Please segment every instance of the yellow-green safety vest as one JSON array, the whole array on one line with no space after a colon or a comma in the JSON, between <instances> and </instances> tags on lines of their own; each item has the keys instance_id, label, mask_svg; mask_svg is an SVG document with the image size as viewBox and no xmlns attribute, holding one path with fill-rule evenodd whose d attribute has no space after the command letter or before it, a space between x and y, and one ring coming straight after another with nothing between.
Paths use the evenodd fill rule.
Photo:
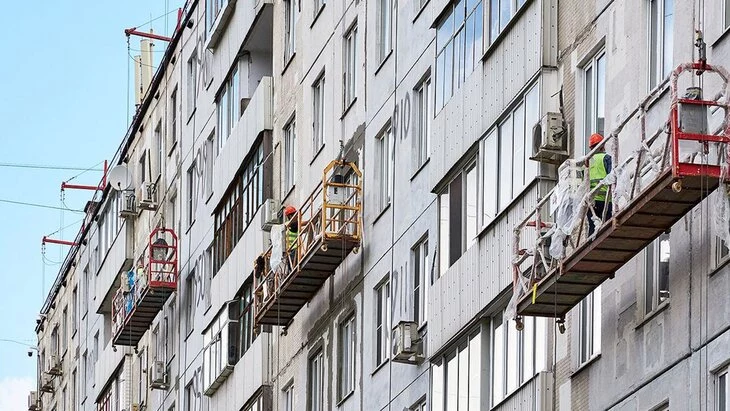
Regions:
<instances>
[{"instance_id":1,"label":"yellow-green safety vest","mask_svg":"<svg viewBox=\"0 0 730 411\"><path fill-rule=\"evenodd\" d=\"M297 248L297 241L298 233L294 232L289 229L287 229L286 238L287 244L287 248L293 250Z\"/></svg>"},{"instance_id":2,"label":"yellow-green safety vest","mask_svg":"<svg viewBox=\"0 0 730 411\"><path fill-rule=\"evenodd\" d=\"M607 153L596 153L591 160L589 169L590 185L592 191L608 174L605 166L604 159ZM595 194L594 199L597 201L605 201L607 192L607 186L602 186Z\"/></svg>"}]
</instances>

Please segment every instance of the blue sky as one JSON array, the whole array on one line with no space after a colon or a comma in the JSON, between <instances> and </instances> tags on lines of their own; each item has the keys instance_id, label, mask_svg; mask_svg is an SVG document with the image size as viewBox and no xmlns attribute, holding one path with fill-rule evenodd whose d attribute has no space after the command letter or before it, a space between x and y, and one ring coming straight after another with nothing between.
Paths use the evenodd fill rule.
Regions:
<instances>
[{"instance_id":1,"label":"blue sky","mask_svg":"<svg viewBox=\"0 0 730 411\"><path fill-rule=\"evenodd\" d=\"M90 167L113 155L127 128L127 81L129 62L124 28L142 24L182 5L183 0L141 0L107 1L78 0L59 2L9 2L0 16L0 49L2 53L0 68L0 163L22 163ZM20 340L33 344L35 320L42 304L41 291L44 266L41 256L41 237L59 229L61 217L66 225L78 221L82 215L72 213L0 203L0 259L2 263L0 297L0 339ZM79 172L23 169L0 167L0 199L60 206L60 183ZM27 385L35 385L36 359L27 357L27 349L22 345L0 341L0 410L26 408ZM89 191L66 191L66 205L80 210L93 193ZM48 245L45 256L53 262L60 261L68 248ZM81 184L95 184L101 177L101 172L88 172L74 180ZM58 271L58 265L46 265L45 272L47 291ZM151 24L156 33L165 33L165 18ZM63 237L71 240L79 228L78 224L64 230ZM167 34L173 30L177 13L168 15ZM132 37L131 48L139 50L139 38ZM164 44L157 42L157 50L163 50Z\"/></svg>"}]
</instances>

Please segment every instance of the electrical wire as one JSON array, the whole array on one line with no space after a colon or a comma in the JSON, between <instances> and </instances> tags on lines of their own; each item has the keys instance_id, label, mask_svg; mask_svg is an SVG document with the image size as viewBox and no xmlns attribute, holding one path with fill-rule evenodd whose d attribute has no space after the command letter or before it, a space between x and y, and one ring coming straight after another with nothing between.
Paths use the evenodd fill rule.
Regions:
<instances>
[{"instance_id":1,"label":"electrical wire","mask_svg":"<svg viewBox=\"0 0 730 411\"><path fill-rule=\"evenodd\" d=\"M83 221L85 219L83 218L60 228L60 229L46 235L48 237L49 237L58 233L62 230L73 226Z\"/></svg>"},{"instance_id":2,"label":"electrical wire","mask_svg":"<svg viewBox=\"0 0 730 411\"><path fill-rule=\"evenodd\" d=\"M29 169L52 170L59 170L82 171L103 171L103 169L93 168L92 169L72 166L48 165L38 164L12 163L4 163L0 162L0 168L14 168Z\"/></svg>"},{"instance_id":3,"label":"electrical wire","mask_svg":"<svg viewBox=\"0 0 730 411\"><path fill-rule=\"evenodd\" d=\"M69 182L82 175L90 171L96 167L104 163L104 161L103 160L98 163L88 168L83 170L77 174L65 181L68 182Z\"/></svg>"},{"instance_id":4,"label":"electrical wire","mask_svg":"<svg viewBox=\"0 0 730 411\"><path fill-rule=\"evenodd\" d=\"M138 29L146 26L173 13L177 12L177 10L172 10L150 20L140 25L134 26L134 27Z\"/></svg>"},{"instance_id":5,"label":"electrical wire","mask_svg":"<svg viewBox=\"0 0 730 411\"><path fill-rule=\"evenodd\" d=\"M61 207L42 204L17 201L5 199L0 199L0 203L5 203L24 206L41 208L58 210L67 211L78 213L84 213L84 210L79 210Z\"/></svg>"}]
</instances>

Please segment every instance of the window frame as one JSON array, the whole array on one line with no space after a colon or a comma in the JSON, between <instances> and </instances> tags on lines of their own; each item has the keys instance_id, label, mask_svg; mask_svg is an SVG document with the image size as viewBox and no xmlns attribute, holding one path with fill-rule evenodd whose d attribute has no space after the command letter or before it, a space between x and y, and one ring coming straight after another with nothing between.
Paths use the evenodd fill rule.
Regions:
<instances>
[{"instance_id":1,"label":"window frame","mask_svg":"<svg viewBox=\"0 0 730 411\"><path fill-rule=\"evenodd\" d=\"M725 411L730 409L730 366L725 365L721 368L713 372L713 394L715 405L715 409L719 411Z\"/></svg>"},{"instance_id":2,"label":"window frame","mask_svg":"<svg viewBox=\"0 0 730 411\"><path fill-rule=\"evenodd\" d=\"M307 377L307 411L325 411L325 385L324 380L326 377L326 366L324 356L324 351L323 347L319 347L308 357ZM313 402L317 399L317 403ZM314 379L315 376L319 378Z\"/></svg>"},{"instance_id":3,"label":"window frame","mask_svg":"<svg viewBox=\"0 0 730 411\"><path fill-rule=\"evenodd\" d=\"M672 63L674 58L674 42L673 33L675 9L674 0L648 0L647 24L648 30L648 46L647 51L649 73L648 78L648 90L650 91L661 85L670 74L673 69ZM672 11L669 30L667 31L665 9L668 1L672 6ZM669 56L666 55L667 51L665 48L670 45ZM654 9L655 5L659 6L655 9L658 16L654 16ZM671 37L664 37L668 32ZM656 22L653 21L655 17L657 18ZM652 52L656 51L656 56Z\"/></svg>"},{"instance_id":4,"label":"window frame","mask_svg":"<svg viewBox=\"0 0 730 411\"><path fill-rule=\"evenodd\" d=\"M283 185L282 192L285 197L296 185L296 167L297 163L296 158L297 148L296 117L294 114L283 128L283 136L284 164L283 168L284 172L284 177L282 180Z\"/></svg>"},{"instance_id":5,"label":"window frame","mask_svg":"<svg viewBox=\"0 0 730 411\"><path fill-rule=\"evenodd\" d=\"M197 68L198 64L198 53L196 48L191 54L187 61L187 65L188 77L187 81L188 89L186 107L186 113L189 119L192 116L196 108L198 78L198 72Z\"/></svg>"},{"instance_id":6,"label":"window frame","mask_svg":"<svg viewBox=\"0 0 730 411\"><path fill-rule=\"evenodd\" d=\"M355 391L357 354L356 349L357 344L356 323L355 313L351 311L338 325L338 379L337 383L338 401L342 402Z\"/></svg>"},{"instance_id":7,"label":"window frame","mask_svg":"<svg viewBox=\"0 0 730 411\"><path fill-rule=\"evenodd\" d=\"M312 89L313 96L312 99L312 116L313 120L312 125L312 158L316 157L319 152L325 144L325 135L326 119L325 110L326 96L325 94L326 90L325 75L323 72L313 84Z\"/></svg>"},{"instance_id":8,"label":"window frame","mask_svg":"<svg viewBox=\"0 0 730 411\"><path fill-rule=\"evenodd\" d=\"M466 155L467 160L454 173L438 194L439 232L438 252L439 256L439 269L438 278L442 277L447 270L474 244L478 241L479 232L478 228L479 214L479 193L478 156L473 153ZM476 214L472 226L469 225L469 198L472 193ZM473 187L469 187L469 176L472 171L474 174ZM457 215L453 209L458 200L459 211ZM458 243L454 243L453 237L458 230ZM459 216L458 225L451 218ZM452 198L452 194L456 194L458 188L458 199ZM453 255L456 251L458 247L458 255ZM445 210L449 214L444 217Z\"/></svg>"},{"instance_id":9,"label":"window frame","mask_svg":"<svg viewBox=\"0 0 730 411\"><path fill-rule=\"evenodd\" d=\"M294 397L294 385L292 381L286 385L283 389L284 401L284 411L294 411L294 404L295 406Z\"/></svg>"},{"instance_id":10,"label":"window frame","mask_svg":"<svg viewBox=\"0 0 730 411\"><path fill-rule=\"evenodd\" d=\"M490 46L498 41L506 30L510 23L519 13L528 1L529 0L489 0L489 7L487 13L490 19L486 24L487 41ZM502 4L509 4L509 15L505 21L502 21L503 16ZM497 30L495 31L492 24L496 22L492 18L497 17ZM496 9L495 4L497 4Z\"/></svg>"},{"instance_id":11,"label":"window frame","mask_svg":"<svg viewBox=\"0 0 730 411\"><path fill-rule=\"evenodd\" d=\"M377 5L378 43L378 62L382 64L389 56L393 49L393 17L394 13L393 0L377 0Z\"/></svg>"},{"instance_id":12,"label":"window frame","mask_svg":"<svg viewBox=\"0 0 730 411\"><path fill-rule=\"evenodd\" d=\"M429 261L430 257L428 232L411 248L414 281L413 286L414 321L418 324L419 328L427 324L428 314L428 289L431 283L430 278L430 266Z\"/></svg>"},{"instance_id":13,"label":"window frame","mask_svg":"<svg viewBox=\"0 0 730 411\"><path fill-rule=\"evenodd\" d=\"M601 288L600 286L580 301L578 317L579 321L578 346L578 365L581 366L588 363L601 354L602 339L602 299Z\"/></svg>"},{"instance_id":14,"label":"window frame","mask_svg":"<svg viewBox=\"0 0 730 411\"><path fill-rule=\"evenodd\" d=\"M374 329L375 335L375 342L374 346L375 350L375 363L374 365L376 369L389 361L390 357L391 312L392 306L390 284L390 274L387 274L385 278L374 288L375 301L374 306L375 314L374 312L375 325Z\"/></svg>"},{"instance_id":15,"label":"window frame","mask_svg":"<svg viewBox=\"0 0 730 411\"><path fill-rule=\"evenodd\" d=\"M432 360L431 375L431 409L436 410L467 409L471 410L480 409L483 402L482 394L489 392L484 390L484 384L489 384L490 382L482 371L489 334L484 327L478 326L465 333L446 349ZM451 378L452 367L456 367L455 378ZM461 368L464 364L467 370L465 374L461 374ZM458 404L462 399L466 399L466 404ZM455 388L455 395L450 393ZM476 395L469 395L476 392Z\"/></svg>"},{"instance_id":16,"label":"window frame","mask_svg":"<svg viewBox=\"0 0 730 411\"><path fill-rule=\"evenodd\" d=\"M418 118L416 122L417 127L416 132L418 137L414 139L415 145L415 160L414 171L419 170L430 159L431 149L431 129L433 106L433 92L431 75L429 71L414 89L417 99Z\"/></svg>"},{"instance_id":17,"label":"window frame","mask_svg":"<svg viewBox=\"0 0 730 411\"><path fill-rule=\"evenodd\" d=\"M646 247L643 254L644 266L644 275L641 281L643 285L642 306L642 312L645 318L650 317L653 313L658 312L661 308L670 303L671 299L670 279L671 275L671 234L663 233ZM661 244L665 241L668 243L669 259L665 262L661 261ZM661 263L666 263L666 290L662 290L660 266ZM665 296L661 295L666 292Z\"/></svg>"},{"instance_id":18,"label":"window frame","mask_svg":"<svg viewBox=\"0 0 730 411\"><path fill-rule=\"evenodd\" d=\"M283 35L284 43L284 66L286 67L296 54L296 28L298 7L297 6L296 0L283 0L285 5L284 10L284 37Z\"/></svg>"},{"instance_id":19,"label":"window frame","mask_svg":"<svg viewBox=\"0 0 730 411\"><path fill-rule=\"evenodd\" d=\"M353 105L357 98L357 83L358 77L357 73L358 59L358 51L357 47L358 33L358 25L356 20L349 29L345 32L343 44L344 49L343 56L343 81L344 85L343 100L343 113L347 112L349 108Z\"/></svg>"},{"instance_id":20,"label":"window frame","mask_svg":"<svg viewBox=\"0 0 730 411\"><path fill-rule=\"evenodd\" d=\"M602 49L595 53L581 69L582 79L582 104L581 104L584 152L586 153L590 152L589 141L590 136L594 133L605 135L605 131L606 77L607 62L608 56L604 47ZM601 74L601 61L603 64L603 71ZM604 124L599 124L602 118ZM600 116L602 110L603 117Z\"/></svg>"},{"instance_id":21,"label":"window frame","mask_svg":"<svg viewBox=\"0 0 730 411\"><path fill-rule=\"evenodd\" d=\"M395 164L394 142L392 125L389 123L384 128L382 132L376 137L377 157L377 181L379 181L378 202L379 210L382 212L391 204L393 195L393 173Z\"/></svg>"},{"instance_id":22,"label":"window frame","mask_svg":"<svg viewBox=\"0 0 730 411\"><path fill-rule=\"evenodd\" d=\"M188 197L187 206L188 227L191 227L194 223L196 218L197 206L198 201L197 200L198 195L197 172L196 167L198 162L194 159L191 164L186 173L187 181L187 191Z\"/></svg>"}]
</instances>

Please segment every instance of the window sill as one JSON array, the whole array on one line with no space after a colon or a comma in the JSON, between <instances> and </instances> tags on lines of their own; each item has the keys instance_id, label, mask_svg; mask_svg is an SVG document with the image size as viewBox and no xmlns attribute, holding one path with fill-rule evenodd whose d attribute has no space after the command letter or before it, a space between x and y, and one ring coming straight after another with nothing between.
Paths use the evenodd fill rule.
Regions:
<instances>
[{"instance_id":1,"label":"window sill","mask_svg":"<svg viewBox=\"0 0 730 411\"><path fill-rule=\"evenodd\" d=\"M187 342L189 338L193 333L194 329L192 327L186 334L186 335L184 339L185 342Z\"/></svg>"},{"instance_id":2,"label":"window sill","mask_svg":"<svg viewBox=\"0 0 730 411\"><path fill-rule=\"evenodd\" d=\"M491 44L488 45L481 59L482 62L489 58L495 51L496 49L506 36L507 34L526 11L530 2L526 1L516 12L510 19L504 28L500 32Z\"/></svg>"},{"instance_id":3,"label":"window sill","mask_svg":"<svg viewBox=\"0 0 730 411\"><path fill-rule=\"evenodd\" d=\"M374 73L374 76L377 76L378 74L388 61L393 53L393 51L392 46L391 48L388 52L380 62Z\"/></svg>"},{"instance_id":4,"label":"window sill","mask_svg":"<svg viewBox=\"0 0 730 411\"><path fill-rule=\"evenodd\" d=\"M429 163L430 161L430 157L428 157L415 171L410 178L410 181L413 181Z\"/></svg>"},{"instance_id":5,"label":"window sill","mask_svg":"<svg viewBox=\"0 0 730 411\"><path fill-rule=\"evenodd\" d=\"M649 91L649 94L656 96L647 104L646 111L649 111L664 95L668 93L670 89L669 85L670 81L670 77L668 75L663 81Z\"/></svg>"},{"instance_id":6,"label":"window sill","mask_svg":"<svg viewBox=\"0 0 730 411\"><path fill-rule=\"evenodd\" d=\"M341 117L340 116L340 120L344 119L344 118L352 108L355 104L357 101L357 97L355 97L348 103L343 111L343 113Z\"/></svg>"},{"instance_id":7,"label":"window sill","mask_svg":"<svg viewBox=\"0 0 730 411\"><path fill-rule=\"evenodd\" d=\"M315 13L313 17L312 23L310 25L310 29L313 28L319 17L322 13L326 5L326 3L323 3L320 7Z\"/></svg>"},{"instance_id":8,"label":"window sill","mask_svg":"<svg viewBox=\"0 0 730 411\"><path fill-rule=\"evenodd\" d=\"M668 308L670 303L670 299L667 299L659 304L653 311L645 315L634 328L635 331L642 327Z\"/></svg>"},{"instance_id":9,"label":"window sill","mask_svg":"<svg viewBox=\"0 0 730 411\"><path fill-rule=\"evenodd\" d=\"M184 233L189 234L190 230L191 230L195 223L195 220L193 220L189 225Z\"/></svg>"},{"instance_id":10,"label":"window sill","mask_svg":"<svg viewBox=\"0 0 730 411\"><path fill-rule=\"evenodd\" d=\"M282 77L283 76L291 64L296 56L296 52L294 52L289 58L285 60L285 63L283 68L281 72Z\"/></svg>"},{"instance_id":11,"label":"window sill","mask_svg":"<svg viewBox=\"0 0 730 411\"><path fill-rule=\"evenodd\" d=\"M497 402L488 409L493 410L498 409L524 388L527 384L531 383L533 379L537 378L542 371L538 371L532 376L528 379L521 383L517 388L510 392Z\"/></svg>"},{"instance_id":12,"label":"window sill","mask_svg":"<svg viewBox=\"0 0 730 411\"><path fill-rule=\"evenodd\" d=\"M390 208L391 204L391 202L388 202L388 203L380 212L375 218L373 221L372 225L375 225L381 218Z\"/></svg>"},{"instance_id":13,"label":"window sill","mask_svg":"<svg viewBox=\"0 0 730 411\"><path fill-rule=\"evenodd\" d=\"M337 402L336 406L339 407L343 405L346 401L354 395L354 389L353 389L341 399Z\"/></svg>"},{"instance_id":14,"label":"window sill","mask_svg":"<svg viewBox=\"0 0 730 411\"><path fill-rule=\"evenodd\" d=\"M430 2L430 0L426 0L424 4L419 8L415 16L412 21L414 24L423 13L426 8Z\"/></svg>"},{"instance_id":15,"label":"window sill","mask_svg":"<svg viewBox=\"0 0 730 411\"><path fill-rule=\"evenodd\" d=\"M309 164L311 167L313 164L319 156L322 151L324 150L325 144L323 143L315 152L313 157Z\"/></svg>"},{"instance_id":16,"label":"window sill","mask_svg":"<svg viewBox=\"0 0 730 411\"><path fill-rule=\"evenodd\" d=\"M728 35L729 32L730 34L730 27L727 27L719 37L714 41L710 44L710 47L713 48L717 47L722 40L724 40Z\"/></svg>"},{"instance_id":17,"label":"window sill","mask_svg":"<svg viewBox=\"0 0 730 411\"><path fill-rule=\"evenodd\" d=\"M386 366L385 365L389 363L390 359L388 358L386 358L383 362L376 366L375 368L370 375L373 376Z\"/></svg>"},{"instance_id":18,"label":"window sill","mask_svg":"<svg viewBox=\"0 0 730 411\"><path fill-rule=\"evenodd\" d=\"M176 148L178 143L177 140L175 140L169 149L166 156L171 157L174 152Z\"/></svg>"},{"instance_id":19,"label":"window sill","mask_svg":"<svg viewBox=\"0 0 730 411\"><path fill-rule=\"evenodd\" d=\"M192 111L189 113L186 121L186 125L189 125L190 122L194 116L197 110L197 107L194 107Z\"/></svg>"},{"instance_id":20,"label":"window sill","mask_svg":"<svg viewBox=\"0 0 730 411\"><path fill-rule=\"evenodd\" d=\"M712 268L708 275L708 277L712 277L719 272L726 266L730 263L730 258L727 257L721 261Z\"/></svg>"},{"instance_id":21,"label":"window sill","mask_svg":"<svg viewBox=\"0 0 730 411\"><path fill-rule=\"evenodd\" d=\"M211 189L211 192L207 195L205 200L204 203L205 205L209 205L208 204L213 196L214 193Z\"/></svg>"},{"instance_id":22,"label":"window sill","mask_svg":"<svg viewBox=\"0 0 730 411\"><path fill-rule=\"evenodd\" d=\"M601 354L600 352L593 355L587 360L581 364L570 374L570 378L572 378L576 376L584 370L588 368L599 359L601 358Z\"/></svg>"},{"instance_id":23,"label":"window sill","mask_svg":"<svg viewBox=\"0 0 730 411\"><path fill-rule=\"evenodd\" d=\"M291 196L294 191L296 187L296 184L292 184L288 189L284 190L284 194L282 198L282 204Z\"/></svg>"}]
</instances>

